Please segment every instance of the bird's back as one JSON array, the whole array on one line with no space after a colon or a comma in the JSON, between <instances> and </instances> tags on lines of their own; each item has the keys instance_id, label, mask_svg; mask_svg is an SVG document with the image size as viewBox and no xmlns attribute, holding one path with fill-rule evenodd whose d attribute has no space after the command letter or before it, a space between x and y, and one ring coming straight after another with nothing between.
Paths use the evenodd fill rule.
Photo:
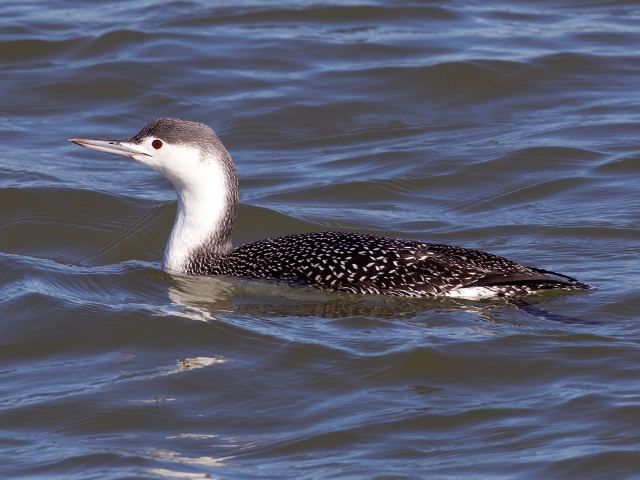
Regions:
<instances>
[{"instance_id":1,"label":"bird's back","mask_svg":"<svg viewBox=\"0 0 640 480\"><path fill-rule=\"evenodd\" d=\"M320 232L271 238L241 246L225 257L213 259L201 258L193 263L197 266L191 273L208 275L218 274L285 281L289 283L355 293L365 293L415 297L443 295L462 296L466 293L489 295L507 295L549 288L586 288L570 278L556 275L543 270L527 267L504 258L481 251L438 244L345 232Z\"/></svg>"}]
</instances>

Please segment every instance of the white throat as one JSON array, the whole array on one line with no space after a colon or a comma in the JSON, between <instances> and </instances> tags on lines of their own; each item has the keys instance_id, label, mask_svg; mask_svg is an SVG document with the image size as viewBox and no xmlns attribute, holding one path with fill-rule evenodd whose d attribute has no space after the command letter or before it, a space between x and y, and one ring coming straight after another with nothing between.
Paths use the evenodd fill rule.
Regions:
<instances>
[{"instance_id":1,"label":"white throat","mask_svg":"<svg viewBox=\"0 0 640 480\"><path fill-rule=\"evenodd\" d=\"M235 205L230 205L236 200L232 194L228 176L220 162L214 161L203 165L189 178L189 182L172 181L177 192L178 201L176 217L164 254L163 269L176 272L186 273L189 262L196 253L209 252L213 254L224 254L231 250L231 230L235 217ZM230 208L233 212L230 216Z\"/></svg>"}]
</instances>

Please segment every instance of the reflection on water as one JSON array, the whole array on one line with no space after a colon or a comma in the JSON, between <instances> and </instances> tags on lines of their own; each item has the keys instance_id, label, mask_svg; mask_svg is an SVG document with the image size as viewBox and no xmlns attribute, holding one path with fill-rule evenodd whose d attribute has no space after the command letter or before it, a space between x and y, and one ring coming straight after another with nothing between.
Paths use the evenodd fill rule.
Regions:
<instances>
[{"instance_id":1,"label":"reflection on water","mask_svg":"<svg viewBox=\"0 0 640 480\"><path fill-rule=\"evenodd\" d=\"M356 317L388 319L410 319L432 310L464 311L486 322L522 324L535 319L565 323L596 325L600 322L584 320L548 311L536 305L555 298L561 298L572 293L560 291L552 291L530 296L526 299L504 299L498 298L480 301L450 298L425 298L419 299L390 297L375 295L355 295L318 290L308 287L292 287L282 283L220 277L192 277L174 275L173 279L175 283L168 288L168 295L174 305L181 308L166 310L171 314L195 320L207 321L216 320L216 315L233 312L251 316L330 318ZM534 317L529 319L514 309Z\"/></svg>"},{"instance_id":2,"label":"reflection on water","mask_svg":"<svg viewBox=\"0 0 640 480\"><path fill-rule=\"evenodd\" d=\"M476 314L489 321L495 321L490 318L491 303L469 302L462 300L433 298L419 299L388 297L373 295L360 295L356 296L344 293L317 290L310 287L293 287L277 282L236 279L221 277L199 277L173 276L174 284L168 288L168 294L173 304L183 308L169 311L170 313L192 319L205 321L214 320L217 314L232 312L247 315L286 317L307 317L340 318L352 316L393 319L410 318L431 309L460 309ZM504 301L496 300L492 304L505 305Z\"/></svg>"}]
</instances>

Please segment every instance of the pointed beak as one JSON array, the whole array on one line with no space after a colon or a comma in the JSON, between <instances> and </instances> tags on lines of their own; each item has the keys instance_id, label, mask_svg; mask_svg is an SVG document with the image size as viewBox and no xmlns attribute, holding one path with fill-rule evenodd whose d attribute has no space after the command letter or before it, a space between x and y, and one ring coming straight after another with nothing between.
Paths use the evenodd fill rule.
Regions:
<instances>
[{"instance_id":1,"label":"pointed beak","mask_svg":"<svg viewBox=\"0 0 640 480\"><path fill-rule=\"evenodd\" d=\"M109 141L76 138L72 138L68 141L84 147L90 149L122 156L132 157L137 156L143 156L150 157L150 155L145 152L137 145L129 141L125 141L107 140Z\"/></svg>"}]
</instances>

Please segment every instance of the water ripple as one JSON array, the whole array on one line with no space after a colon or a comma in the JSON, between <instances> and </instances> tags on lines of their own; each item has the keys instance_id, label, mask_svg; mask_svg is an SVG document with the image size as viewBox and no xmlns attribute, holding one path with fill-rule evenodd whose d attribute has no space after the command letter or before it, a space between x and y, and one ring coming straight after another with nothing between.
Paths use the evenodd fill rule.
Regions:
<instances>
[{"instance_id":1,"label":"water ripple","mask_svg":"<svg viewBox=\"0 0 640 480\"><path fill-rule=\"evenodd\" d=\"M69 1L34 2L2 2L0 141L0 422L1 476L8 478L360 478L431 477L626 478L637 473L639 292L638 100L634 93L640 74L636 4L628 1L582 4L564 0L542 7L534 2L296 2L112 1L93 7ZM340 229L480 248L527 263L575 275L597 287L577 295L553 293L526 298L534 307L552 314L536 316L505 302L395 299L339 294L236 279L171 276L159 268L175 212L175 197L170 184L136 162L84 152L65 141L68 137L127 138L159 115L187 118L211 124L229 149L240 172L242 202L233 242L238 244L273 235Z\"/></svg>"}]
</instances>

